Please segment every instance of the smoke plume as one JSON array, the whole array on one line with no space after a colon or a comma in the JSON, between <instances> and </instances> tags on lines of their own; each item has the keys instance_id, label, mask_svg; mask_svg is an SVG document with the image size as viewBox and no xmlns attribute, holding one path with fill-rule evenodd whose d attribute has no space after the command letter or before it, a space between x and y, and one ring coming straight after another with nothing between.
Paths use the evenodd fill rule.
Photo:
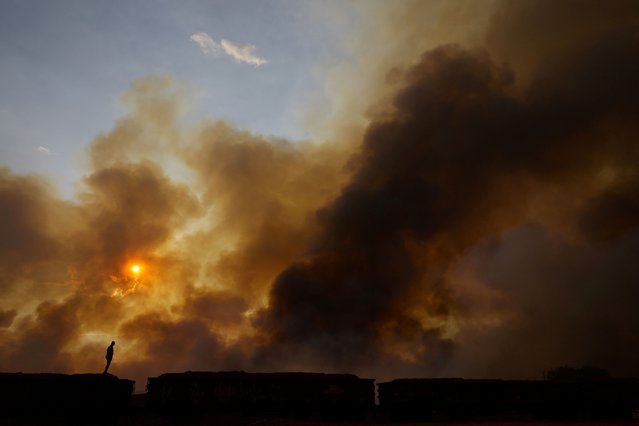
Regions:
<instances>
[{"instance_id":1,"label":"smoke plume","mask_svg":"<svg viewBox=\"0 0 639 426\"><path fill-rule=\"evenodd\" d=\"M562 234L568 244L619 237L636 226L636 140L637 94L632 80L639 70L636 4L617 4L605 10L594 37L588 25L602 5L583 1L581 13L569 18L566 3L556 9L535 3L507 3L496 14L494 25L528 19L526 37L535 38L533 28L538 28L543 38L561 37L566 28L584 32L583 36L560 42L560 54L536 58L534 74L518 87L513 66L496 64L487 51L446 46L425 53L418 64L404 72L402 88L393 98L391 115L375 119L368 127L360 152L351 160L357 171L334 202L317 212L323 231L310 243L308 252L279 275L271 291L271 303L261 319L271 338L264 351L266 359L291 357L302 365L318 363L328 369L382 371L390 365L404 372L419 371L436 376L458 346L449 326L458 322L473 321L446 274L474 247L486 239L495 239L511 229L536 223ZM553 307L550 319L566 328L548 339L569 339L568 329L583 330L584 325L561 318L562 305ZM591 358L587 348L602 345L603 332L594 342L577 342L586 362L595 361L611 366L615 361L615 352ZM532 364L546 361L563 362L556 349L545 345ZM546 303L556 305L555 299L578 278L567 275ZM522 287L541 285L553 271L544 264L537 280ZM493 345L531 344L522 334ZM518 287L506 294L516 304ZM497 38L498 29L491 27L488 38ZM505 40L511 40L511 31L498 34ZM534 374L534 369L522 368L519 373ZM629 280L622 274L614 286ZM579 250L568 246L558 253ZM603 275L598 285L609 286ZM463 366L477 374L478 367ZM501 371L516 375L508 366ZM489 368L478 373L491 375ZM608 255L602 250L600 262Z\"/></svg>"},{"instance_id":2,"label":"smoke plume","mask_svg":"<svg viewBox=\"0 0 639 426\"><path fill-rule=\"evenodd\" d=\"M187 121L190 90L166 76L137 79L122 99L127 113L90 145L88 167L75 201L63 201L43 177L18 175L0 168L0 370L8 371L100 372L107 343L117 341L112 373L137 379L141 390L145 377L169 371L238 369L348 371L380 378L408 376L537 377L545 369L564 364L597 365L617 374L639 374L633 355L639 348L635 256L639 243L639 119L639 5L633 1L574 1L556 3L529 1L487 3L485 28L475 28L465 36L438 31L439 47L425 40L434 33L422 28L423 2L403 2L378 27L383 34L397 33L398 51L363 59L359 65L374 66L365 96L344 91L341 105L367 104L364 109L338 108L332 140L320 143L287 141L249 133L220 120ZM467 1L445 7L444 23L463 15ZM336 81L360 78L340 68ZM344 124L360 122L362 131ZM375 10L381 17L387 5Z\"/></svg>"}]
</instances>

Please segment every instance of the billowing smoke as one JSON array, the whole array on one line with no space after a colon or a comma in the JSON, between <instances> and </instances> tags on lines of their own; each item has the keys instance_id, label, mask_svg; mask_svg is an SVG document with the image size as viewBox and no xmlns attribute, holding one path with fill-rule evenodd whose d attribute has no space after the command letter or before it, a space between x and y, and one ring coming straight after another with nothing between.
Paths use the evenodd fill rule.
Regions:
<instances>
[{"instance_id":1,"label":"billowing smoke","mask_svg":"<svg viewBox=\"0 0 639 426\"><path fill-rule=\"evenodd\" d=\"M639 349L637 272L632 263L639 244L639 123L639 7L636 2L560 2L496 2L483 42L442 45L420 53L405 49L396 63L378 64L387 75L369 95L368 124L360 140L356 131L335 132L346 139L319 143L278 140L242 131L223 121L206 120L191 125L186 119L189 91L165 76L137 79L123 98L127 111L110 132L97 136L89 151L89 168L75 201L62 201L44 179L0 170L0 369L7 371L101 371L106 344L117 340L112 373L143 379L165 371L236 369L350 371L375 377L445 375L533 377L558 364L592 364L611 369L614 374L639 374L632 355ZM387 22L383 29L422 38L420 19Z\"/></svg>"},{"instance_id":2,"label":"billowing smoke","mask_svg":"<svg viewBox=\"0 0 639 426\"><path fill-rule=\"evenodd\" d=\"M381 371L386 369L439 375L458 346L449 327L459 321L471 321L472 299L465 307L447 273L475 246L517 227L535 223L560 234L572 244L618 238L637 225L637 116L639 105L634 76L639 72L636 4L615 4L597 19L600 3L578 2L586 20L601 19L604 29L595 38L559 40L561 56L543 58L525 84L517 87L512 66L496 64L487 51L444 46L425 53L419 63L403 73L403 88L393 97L390 115L377 118L368 126L360 152L351 160L357 171L333 203L317 212L323 231L310 243L308 252L279 275L271 291L271 303L261 319L271 339L264 349L265 359L291 357L301 365L318 364L327 369ZM546 333L531 340L522 334L493 344L517 360L525 349L507 351L510 345L544 344L531 363L519 361L520 366L534 364L525 374L541 373L539 362L561 362L562 348L577 347L585 358L570 357L569 361L615 364L616 353L600 349L592 359L589 347L603 347L603 338L625 323L596 321L606 332L583 329L590 321L579 323L560 315L575 308L565 306L579 276L552 277L554 270L543 264L533 283L520 278L523 291L551 280L558 284L547 292L545 319L534 319ZM507 3L495 18L517 22L525 18L545 38L570 30L583 31L580 14L574 21L566 12L577 10L564 4L555 9L544 3ZM626 288L629 277L612 273L614 284L603 278L583 282L585 292L593 285ZM456 367L477 374L518 374L503 361L501 372L492 365L482 372L472 363ZM515 305L520 290L515 282L505 296ZM583 333L595 341L562 342ZM558 250L560 256L578 249L568 246ZM580 303L577 310L588 317L587 305ZM606 249L599 259L607 264ZM548 347L544 339L559 341ZM525 264L517 265L522 272L528 269ZM625 27L621 13L629 17ZM522 42L520 48L535 49ZM532 28L525 36L535 37ZM610 26L610 12L616 15ZM509 33L500 34L507 41Z\"/></svg>"},{"instance_id":3,"label":"billowing smoke","mask_svg":"<svg viewBox=\"0 0 639 426\"><path fill-rule=\"evenodd\" d=\"M116 339L115 374L133 376L144 386L146 375L191 369L211 370L249 368L257 333L251 322L252 315L267 302L269 286L277 274L304 249L305 242L315 227L312 213L334 195L347 174L337 158L338 148L270 139L239 130L222 121L205 121L181 127L189 92L167 77L149 77L135 81L122 100L128 110L109 133L98 136L89 149L91 171L82 180L76 202L61 201L47 182L41 178L16 176L4 168L0 175L0 201L3 218L0 266L3 301L0 307L0 369L14 371L101 371L106 343ZM141 268L139 274L131 271L134 264Z\"/></svg>"}]
</instances>

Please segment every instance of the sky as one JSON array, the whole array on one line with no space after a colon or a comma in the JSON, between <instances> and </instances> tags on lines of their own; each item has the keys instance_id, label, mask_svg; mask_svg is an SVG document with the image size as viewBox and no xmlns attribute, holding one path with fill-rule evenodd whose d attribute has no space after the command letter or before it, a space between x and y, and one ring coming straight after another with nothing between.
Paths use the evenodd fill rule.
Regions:
<instances>
[{"instance_id":1,"label":"sky","mask_svg":"<svg viewBox=\"0 0 639 426\"><path fill-rule=\"evenodd\" d=\"M639 85L639 4L635 1L444 0L352 1L121 1L0 1L0 371L47 372L102 372L105 348L116 340L111 373L136 380L139 392L148 378L166 372L208 370L348 372L381 380L403 377L542 378L544 371L564 365L601 367L615 376L638 376L639 324L636 254L639 250Z\"/></svg>"},{"instance_id":2,"label":"sky","mask_svg":"<svg viewBox=\"0 0 639 426\"><path fill-rule=\"evenodd\" d=\"M306 138L308 134L301 125L303 104L310 97L322 97L322 83L315 74L319 64L339 60L342 55L336 35L309 12L314 6L307 2L270 1L246 2L190 1L186 7L173 1L127 1L105 2L62 1L54 3L28 0L1 2L0 33L2 56L0 90L3 94L0 109L0 154L5 164L18 171L48 173L65 196L72 197L74 193L73 183L83 174L86 148L97 134L107 131L123 110L118 100L131 81L145 75L170 75L189 84L197 94L192 106L193 114L219 117L261 134L298 139ZM190 38L199 32L218 40L227 39L237 45L253 44L259 57L268 58L268 66L241 62L224 53L204 53Z\"/></svg>"}]
</instances>

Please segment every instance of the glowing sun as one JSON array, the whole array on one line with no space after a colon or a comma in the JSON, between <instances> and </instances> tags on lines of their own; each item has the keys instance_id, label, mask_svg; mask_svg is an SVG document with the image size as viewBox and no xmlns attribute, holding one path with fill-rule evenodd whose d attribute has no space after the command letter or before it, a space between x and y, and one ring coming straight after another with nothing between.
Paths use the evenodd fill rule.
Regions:
<instances>
[{"instance_id":1,"label":"glowing sun","mask_svg":"<svg viewBox=\"0 0 639 426\"><path fill-rule=\"evenodd\" d=\"M137 274L141 271L141 267L138 265L136 264L131 267L131 271L135 274Z\"/></svg>"}]
</instances>

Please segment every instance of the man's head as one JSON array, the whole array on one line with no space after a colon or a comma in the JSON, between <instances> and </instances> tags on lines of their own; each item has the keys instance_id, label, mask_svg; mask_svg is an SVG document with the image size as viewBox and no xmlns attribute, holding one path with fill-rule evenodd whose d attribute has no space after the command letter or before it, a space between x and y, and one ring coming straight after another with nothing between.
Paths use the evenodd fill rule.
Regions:
<instances>
[{"instance_id":1,"label":"man's head","mask_svg":"<svg viewBox=\"0 0 639 426\"><path fill-rule=\"evenodd\" d=\"M114 346L115 345L115 341L112 341L111 344L111 346Z\"/></svg>"}]
</instances>

